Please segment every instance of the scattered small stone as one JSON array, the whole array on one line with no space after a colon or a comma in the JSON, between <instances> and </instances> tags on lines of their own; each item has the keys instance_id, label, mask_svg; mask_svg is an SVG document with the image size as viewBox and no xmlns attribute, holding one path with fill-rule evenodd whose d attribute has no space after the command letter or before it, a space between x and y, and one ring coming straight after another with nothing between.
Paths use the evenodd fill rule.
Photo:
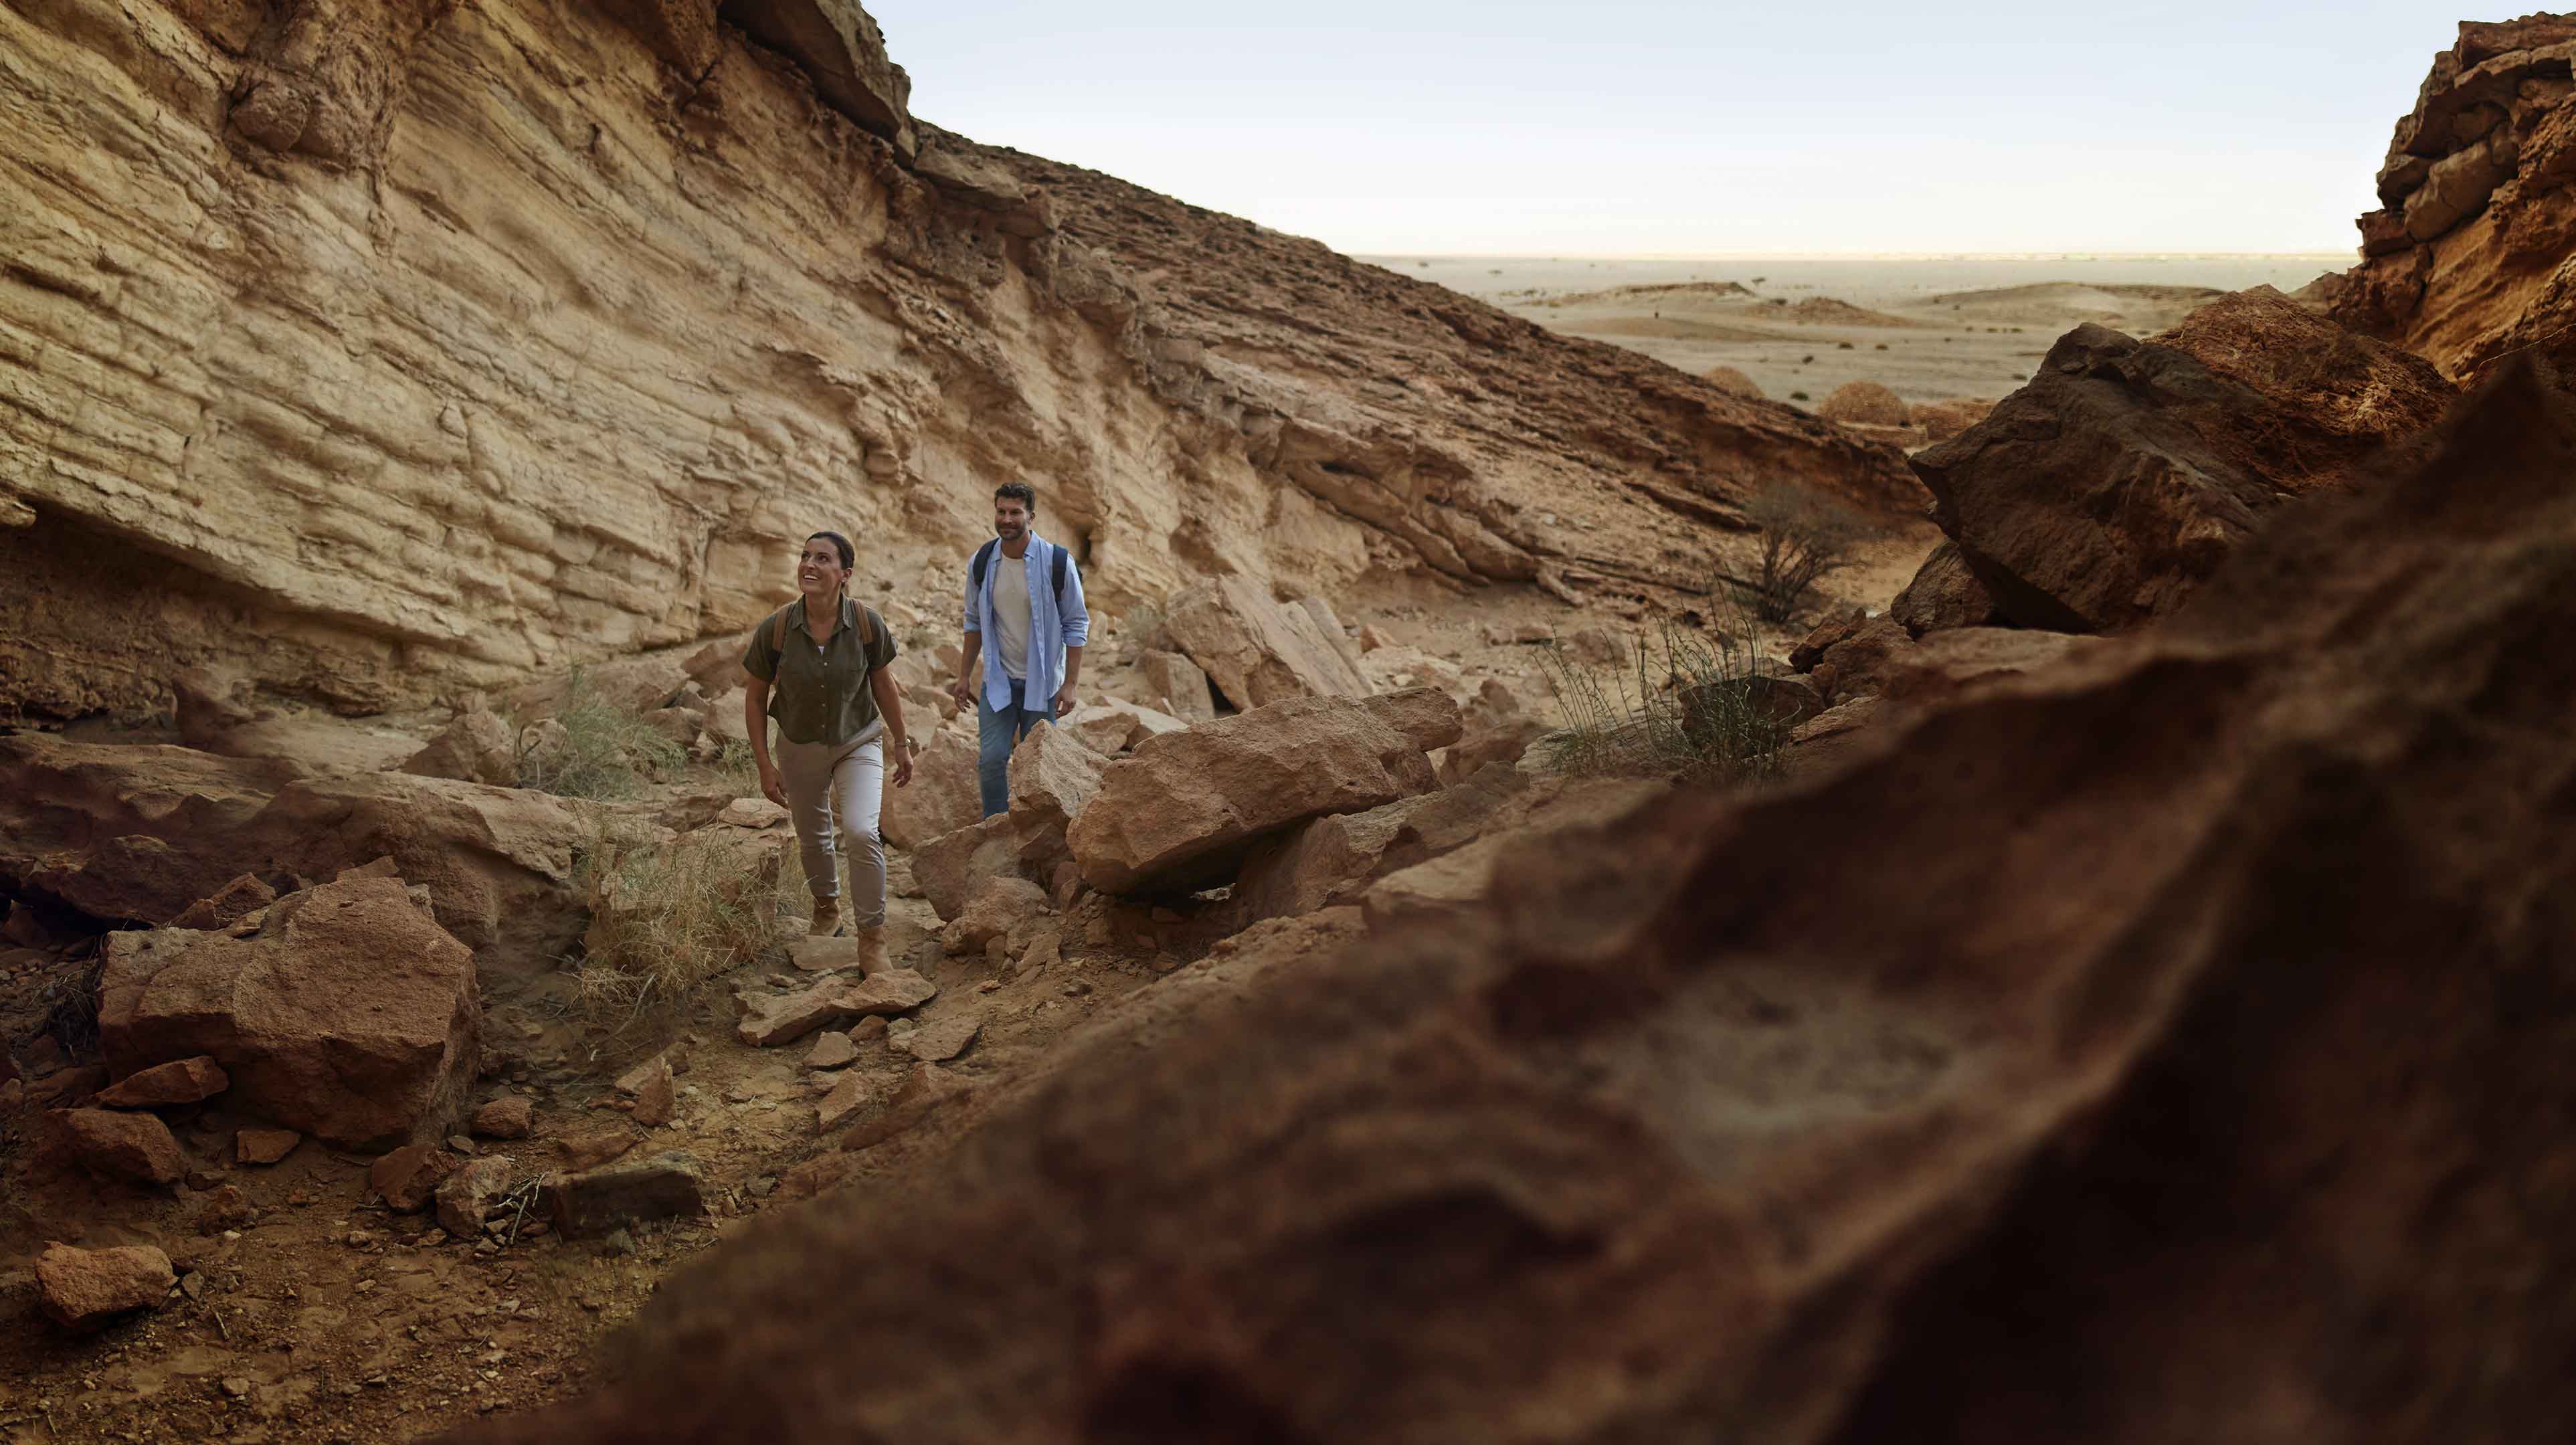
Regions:
<instances>
[{"instance_id":1,"label":"scattered small stone","mask_svg":"<svg viewBox=\"0 0 2576 1445\"><path fill-rule=\"evenodd\" d=\"M612 1230L603 1240L601 1248L603 1253L618 1256L633 1254L635 1248L632 1236L623 1227ZM584 1307L596 1310L604 1306L600 1303L585 1299Z\"/></svg>"},{"instance_id":2,"label":"scattered small stone","mask_svg":"<svg viewBox=\"0 0 2576 1445\"><path fill-rule=\"evenodd\" d=\"M224 1395L235 1400L247 1399L251 1393L252 1383L247 1377L225 1377L221 1382L221 1389Z\"/></svg>"},{"instance_id":3,"label":"scattered small stone","mask_svg":"<svg viewBox=\"0 0 2576 1445\"><path fill-rule=\"evenodd\" d=\"M158 1065L137 1072L101 1091L94 1102L103 1107L127 1109L155 1108L200 1102L226 1090L230 1079L215 1059L206 1055Z\"/></svg>"},{"instance_id":4,"label":"scattered small stone","mask_svg":"<svg viewBox=\"0 0 2576 1445\"><path fill-rule=\"evenodd\" d=\"M849 1034L836 1031L828 1031L820 1035L803 1062L807 1069L837 1069L854 1062L857 1057L857 1049Z\"/></svg>"},{"instance_id":5,"label":"scattered small stone","mask_svg":"<svg viewBox=\"0 0 2576 1445\"><path fill-rule=\"evenodd\" d=\"M778 1182L773 1176L761 1176L751 1181L746 1187L747 1192L756 1198L767 1198L775 1191Z\"/></svg>"},{"instance_id":6,"label":"scattered small stone","mask_svg":"<svg viewBox=\"0 0 2576 1445\"><path fill-rule=\"evenodd\" d=\"M269 1128L248 1128L238 1131L235 1137L236 1162L246 1165L266 1166L280 1163L300 1145L303 1135L293 1130Z\"/></svg>"},{"instance_id":7,"label":"scattered small stone","mask_svg":"<svg viewBox=\"0 0 2576 1445\"><path fill-rule=\"evenodd\" d=\"M176 1279L167 1254L147 1245L89 1250L55 1242L38 1257L35 1265L41 1308L58 1323L73 1330L91 1330L132 1311L157 1307L167 1300Z\"/></svg>"},{"instance_id":8,"label":"scattered small stone","mask_svg":"<svg viewBox=\"0 0 2576 1445\"><path fill-rule=\"evenodd\" d=\"M239 1229L255 1221L258 1212L249 1204L246 1196L238 1186L226 1184L206 1195L199 1205L196 1215L198 1233L211 1235Z\"/></svg>"},{"instance_id":9,"label":"scattered small stone","mask_svg":"<svg viewBox=\"0 0 2576 1445\"><path fill-rule=\"evenodd\" d=\"M129 1113L100 1109L74 1109L59 1115L73 1154L83 1166L100 1177L141 1185L169 1186L179 1183L188 1172L176 1139L162 1120L148 1113Z\"/></svg>"},{"instance_id":10,"label":"scattered small stone","mask_svg":"<svg viewBox=\"0 0 2576 1445\"><path fill-rule=\"evenodd\" d=\"M823 1133L836 1129L868 1101L871 1092L864 1074L853 1072L842 1075L831 1090L818 1105L818 1126Z\"/></svg>"},{"instance_id":11,"label":"scattered small stone","mask_svg":"<svg viewBox=\"0 0 2576 1445\"><path fill-rule=\"evenodd\" d=\"M705 1168L693 1155L673 1150L648 1159L575 1174L549 1176L546 1185L550 1215L556 1227L569 1236L628 1222L692 1216L705 1212Z\"/></svg>"},{"instance_id":12,"label":"scattered small stone","mask_svg":"<svg viewBox=\"0 0 2576 1445\"><path fill-rule=\"evenodd\" d=\"M888 1019L881 1016L871 1016L861 1020L849 1032L849 1037L857 1044L884 1038L890 1027Z\"/></svg>"},{"instance_id":13,"label":"scattered small stone","mask_svg":"<svg viewBox=\"0 0 2576 1445\"><path fill-rule=\"evenodd\" d=\"M1002 986L1000 982L988 979L978 984L978 992L986 994L997 992Z\"/></svg>"},{"instance_id":14,"label":"scattered small stone","mask_svg":"<svg viewBox=\"0 0 2576 1445\"><path fill-rule=\"evenodd\" d=\"M973 1015L933 1021L911 1031L894 1045L896 1049L924 1062L937 1062L951 1059L964 1052L980 1034L981 1019Z\"/></svg>"},{"instance_id":15,"label":"scattered small stone","mask_svg":"<svg viewBox=\"0 0 2576 1445\"><path fill-rule=\"evenodd\" d=\"M634 1080L641 1073L634 1090L635 1102L632 1116L636 1122L649 1128L667 1126L676 1115L676 1099L672 1071L666 1055L658 1055L627 1077ZM621 1079L618 1087L624 1088L627 1080Z\"/></svg>"},{"instance_id":16,"label":"scattered small stone","mask_svg":"<svg viewBox=\"0 0 2576 1445\"><path fill-rule=\"evenodd\" d=\"M445 1140L447 1147L457 1153L471 1158L480 1154L479 1146L470 1138L464 1135L454 1135Z\"/></svg>"},{"instance_id":17,"label":"scattered small stone","mask_svg":"<svg viewBox=\"0 0 2576 1445\"><path fill-rule=\"evenodd\" d=\"M472 1160L447 1177L436 1189L437 1216L442 1227L456 1237L471 1237L483 1227L494 1205L510 1187L513 1165L511 1158L498 1155Z\"/></svg>"},{"instance_id":18,"label":"scattered small stone","mask_svg":"<svg viewBox=\"0 0 2576 1445\"><path fill-rule=\"evenodd\" d=\"M369 1189L396 1212L414 1212L429 1206L439 1183L458 1166L458 1160L431 1145L411 1145L391 1152L377 1160L369 1170Z\"/></svg>"},{"instance_id":19,"label":"scattered small stone","mask_svg":"<svg viewBox=\"0 0 2576 1445\"><path fill-rule=\"evenodd\" d=\"M470 1132L478 1137L503 1140L527 1139L533 1131L533 1106L531 1100L521 1095L508 1095L494 1099L477 1111L470 1124Z\"/></svg>"},{"instance_id":20,"label":"scattered small stone","mask_svg":"<svg viewBox=\"0 0 2576 1445\"><path fill-rule=\"evenodd\" d=\"M1066 985L1061 991L1064 996L1078 998L1089 994L1092 990L1092 986L1086 981L1077 980Z\"/></svg>"}]
</instances>

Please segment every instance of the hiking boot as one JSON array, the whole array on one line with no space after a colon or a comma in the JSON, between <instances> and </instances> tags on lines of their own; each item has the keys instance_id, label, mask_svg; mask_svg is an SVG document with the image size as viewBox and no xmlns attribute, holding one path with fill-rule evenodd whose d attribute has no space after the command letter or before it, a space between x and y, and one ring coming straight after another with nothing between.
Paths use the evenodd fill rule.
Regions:
<instances>
[{"instance_id":1,"label":"hiking boot","mask_svg":"<svg viewBox=\"0 0 2576 1445\"><path fill-rule=\"evenodd\" d=\"M864 976L873 976L887 967L884 926L880 925L856 930L856 954L857 966Z\"/></svg>"},{"instance_id":2,"label":"hiking boot","mask_svg":"<svg viewBox=\"0 0 2576 1445\"><path fill-rule=\"evenodd\" d=\"M815 898L808 936L821 937L837 936L841 930L840 914L837 897Z\"/></svg>"}]
</instances>

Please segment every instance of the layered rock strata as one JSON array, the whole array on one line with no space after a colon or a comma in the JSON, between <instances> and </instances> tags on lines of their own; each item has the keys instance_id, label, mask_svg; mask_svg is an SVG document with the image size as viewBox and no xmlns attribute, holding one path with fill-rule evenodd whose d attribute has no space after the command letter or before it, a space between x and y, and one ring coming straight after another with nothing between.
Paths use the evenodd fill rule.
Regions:
<instances>
[{"instance_id":1,"label":"layered rock strata","mask_svg":"<svg viewBox=\"0 0 2576 1445\"><path fill-rule=\"evenodd\" d=\"M2513 353L2529 352L2562 360L2576 357L2576 102L2576 14L2536 14L2500 23L2461 23L2455 47L2438 54L2413 110L2399 121L2376 185L2383 207L2358 219L2364 260L2350 272L2324 281L2316 288L2338 320L2427 356L2453 379L2471 380Z\"/></svg>"},{"instance_id":2,"label":"layered rock strata","mask_svg":"<svg viewBox=\"0 0 2576 1445\"><path fill-rule=\"evenodd\" d=\"M977 145L909 117L901 77L853 0L498 0L488 3L59 0L0 12L0 357L0 714L163 710L181 669L232 662L259 686L357 713L744 628L786 595L795 540L823 525L870 539L861 588L957 574L1000 478L1036 483L1044 531L1077 550L1104 601L1157 598L1193 578L1231 573L1314 593L1378 568L1664 597L1707 590L1748 481L1779 477L1894 506L1914 490L1895 453L1608 346L1558 338L1471 300L1091 173Z\"/></svg>"}]
</instances>

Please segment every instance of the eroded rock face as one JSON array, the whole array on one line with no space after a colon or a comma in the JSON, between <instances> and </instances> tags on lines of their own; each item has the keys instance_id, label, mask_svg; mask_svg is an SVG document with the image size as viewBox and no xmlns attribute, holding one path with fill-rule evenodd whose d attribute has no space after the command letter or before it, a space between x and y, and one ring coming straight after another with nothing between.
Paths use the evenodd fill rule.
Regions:
<instances>
[{"instance_id":1,"label":"eroded rock face","mask_svg":"<svg viewBox=\"0 0 2576 1445\"><path fill-rule=\"evenodd\" d=\"M2380 446L2414 435L2438 418L2453 389L2423 360L2346 331L2263 286L2203 306L2178 328L2142 342L2089 323L2059 339L2029 385L2005 399L1982 424L1910 459L1937 502L1934 517L2004 618L2022 626L2070 632L2120 632L2174 609L2251 535L2280 498L2343 485Z\"/></svg>"},{"instance_id":2,"label":"eroded rock face","mask_svg":"<svg viewBox=\"0 0 2576 1445\"><path fill-rule=\"evenodd\" d=\"M2437 55L2413 111L2399 121L2377 184L2383 207L2358 219L2364 259L2356 268L2316 288L2337 320L2425 355L2455 380L2473 380L2508 354L2527 350L2565 362L2576 354L2576 120L2576 15L2538 14L2500 23L2463 22L2456 46Z\"/></svg>"},{"instance_id":3,"label":"eroded rock face","mask_svg":"<svg viewBox=\"0 0 2576 1445\"><path fill-rule=\"evenodd\" d=\"M1180 652L1197 665L1231 705L1245 711L1294 698L1317 696L1360 697L1373 690L1338 636L1330 636L1314 614L1294 604L1282 604L1246 578L1224 578L1196 585L1166 601L1163 628Z\"/></svg>"},{"instance_id":4,"label":"eroded rock face","mask_svg":"<svg viewBox=\"0 0 2576 1445\"><path fill-rule=\"evenodd\" d=\"M184 930L110 934L100 980L100 1044L112 1068L127 1072L175 1059L208 1056L220 1063L237 1109L348 1148L442 1136L473 1080L479 1008L473 954L415 905L399 877L352 877L279 900L249 938Z\"/></svg>"},{"instance_id":5,"label":"eroded rock face","mask_svg":"<svg viewBox=\"0 0 2576 1445\"><path fill-rule=\"evenodd\" d=\"M2273 1439L2518 1442L2552 1436L2576 1411L2566 1300L2568 1138L2532 1123L2576 1110L2568 1010L2506 1003L2576 994L2576 914L2562 885L2576 842L2565 720L2576 707L2576 413L2510 370L2429 466L2344 506L2295 506L2162 627L1912 727L1904 742L1795 787L1723 798L1679 793L1602 825L1504 850L1479 905L1281 968L1247 956L1086 1034L1045 1075L982 1105L966 1148L915 1155L823 1209L768 1214L647 1306L618 1382L589 1399L460 1431L470 1441L990 1439L1975 1441ZM882 1388L846 1389L850 1359L866 1358ZM911 1323L925 1298L944 1306L935 1336Z\"/></svg>"},{"instance_id":6,"label":"eroded rock face","mask_svg":"<svg viewBox=\"0 0 2576 1445\"><path fill-rule=\"evenodd\" d=\"M258 890L227 887L240 874L323 879L388 856L403 879L429 887L441 925L498 965L550 968L587 921L571 881L576 853L607 829L622 838L624 826L587 805L536 793L396 773L307 776L289 760L220 758L180 748L86 745L39 733L0 738L0 873L22 890L45 894L97 917L159 923L188 912L190 923L222 921L232 901L196 915L191 905L209 898L255 899Z\"/></svg>"},{"instance_id":7,"label":"eroded rock face","mask_svg":"<svg viewBox=\"0 0 2576 1445\"><path fill-rule=\"evenodd\" d=\"M0 325L46 356L0 416L0 445L17 457L0 498L0 714L162 711L188 666L236 663L255 686L360 713L742 631L787 597L796 542L824 515L869 538L869 581L957 573L990 499L953 479L998 471L1047 476L1046 530L1085 550L1086 579L1106 598L1153 599L1210 574L1318 593L1385 565L1623 595L1697 588L1729 541L1673 519L1726 513L1744 476L1779 477L1899 508L1918 490L1896 456L1780 406L1734 397L1621 348L1554 336L1467 298L1096 174L981 145L907 118L902 74L853 0L615 0L610 5L313 0L289 7L62 0L16 11L0 45L16 84L0 95L0 243L19 282L0 294Z\"/></svg>"},{"instance_id":8,"label":"eroded rock face","mask_svg":"<svg viewBox=\"0 0 2576 1445\"><path fill-rule=\"evenodd\" d=\"M1085 882L1107 893L1208 886L1231 875L1246 846L1265 834L1320 815L1363 811L1433 788L1436 777L1425 751L1459 741L1462 726L1455 701L1429 688L1363 699L1303 698L1224 718L1151 740L1104 770L1098 790L1068 832L1068 844Z\"/></svg>"}]
</instances>

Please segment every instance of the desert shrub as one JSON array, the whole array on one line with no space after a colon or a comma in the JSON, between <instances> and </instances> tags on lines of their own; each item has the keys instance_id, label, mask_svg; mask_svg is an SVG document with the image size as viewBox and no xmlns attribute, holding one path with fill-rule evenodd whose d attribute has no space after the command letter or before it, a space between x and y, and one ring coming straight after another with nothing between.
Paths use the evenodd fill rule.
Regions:
<instances>
[{"instance_id":1,"label":"desert shrub","mask_svg":"<svg viewBox=\"0 0 2576 1445\"><path fill-rule=\"evenodd\" d=\"M574 971L581 1005L590 1013L635 1016L682 1001L698 985L761 957L786 938L784 896L798 870L791 850L772 837L719 828L687 834L668 844L622 846L606 838L594 839L579 861L576 882L587 893L593 917ZM791 885L802 895L801 875Z\"/></svg>"},{"instance_id":2,"label":"desert shrub","mask_svg":"<svg viewBox=\"0 0 2576 1445\"><path fill-rule=\"evenodd\" d=\"M633 795L647 778L674 771L686 762L686 749L655 729L638 714L602 696L579 668L570 675L562 705L552 716L564 733L554 745L532 748L529 730L521 727L519 786L569 797L608 799Z\"/></svg>"},{"instance_id":3,"label":"desert shrub","mask_svg":"<svg viewBox=\"0 0 2576 1445\"><path fill-rule=\"evenodd\" d=\"M1796 401L1806 401L1810 399L1809 394L1801 390L1802 391L1793 391L1790 395L1790 399Z\"/></svg>"},{"instance_id":4,"label":"desert shrub","mask_svg":"<svg viewBox=\"0 0 2576 1445\"><path fill-rule=\"evenodd\" d=\"M759 797L760 791L756 758L749 743L726 738L719 746L709 766L721 781L734 787L742 797Z\"/></svg>"},{"instance_id":5,"label":"desert shrub","mask_svg":"<svg viewBox=\"0 0 2576 1445\"><path fill-rule=\"evenodd\" d=\"M1586 776L1672 777L1694 782L1729 782L1772 775L1793 724L1785 693L1799 684L1780 681L1777 667L1763 656L1754 622L1739 609L1730 609L1707 631L1669 624L1658 639L1637 639L1633 658L1617 666L1591 669L1554 644L1542 651L1543 665L1566 725L1536 743L1544 765L1558 772Z\"/></svg>"},{"instance_id":6,"label":"desert shrub","mask_svg":"<svg viewBox=\"0 0 2576 1445\"><path fill-rule=\"evenodd\" d=\"M1842 507L1816 494L1774 483L1758 489L1745 512L1760 534L1754 577L1729 580L1741 599L1762 622L1783 623L1795 617L1818 580L1853 563L1852 549L1867 535L1861 520Z\"/></svg>"}]
</instances>

